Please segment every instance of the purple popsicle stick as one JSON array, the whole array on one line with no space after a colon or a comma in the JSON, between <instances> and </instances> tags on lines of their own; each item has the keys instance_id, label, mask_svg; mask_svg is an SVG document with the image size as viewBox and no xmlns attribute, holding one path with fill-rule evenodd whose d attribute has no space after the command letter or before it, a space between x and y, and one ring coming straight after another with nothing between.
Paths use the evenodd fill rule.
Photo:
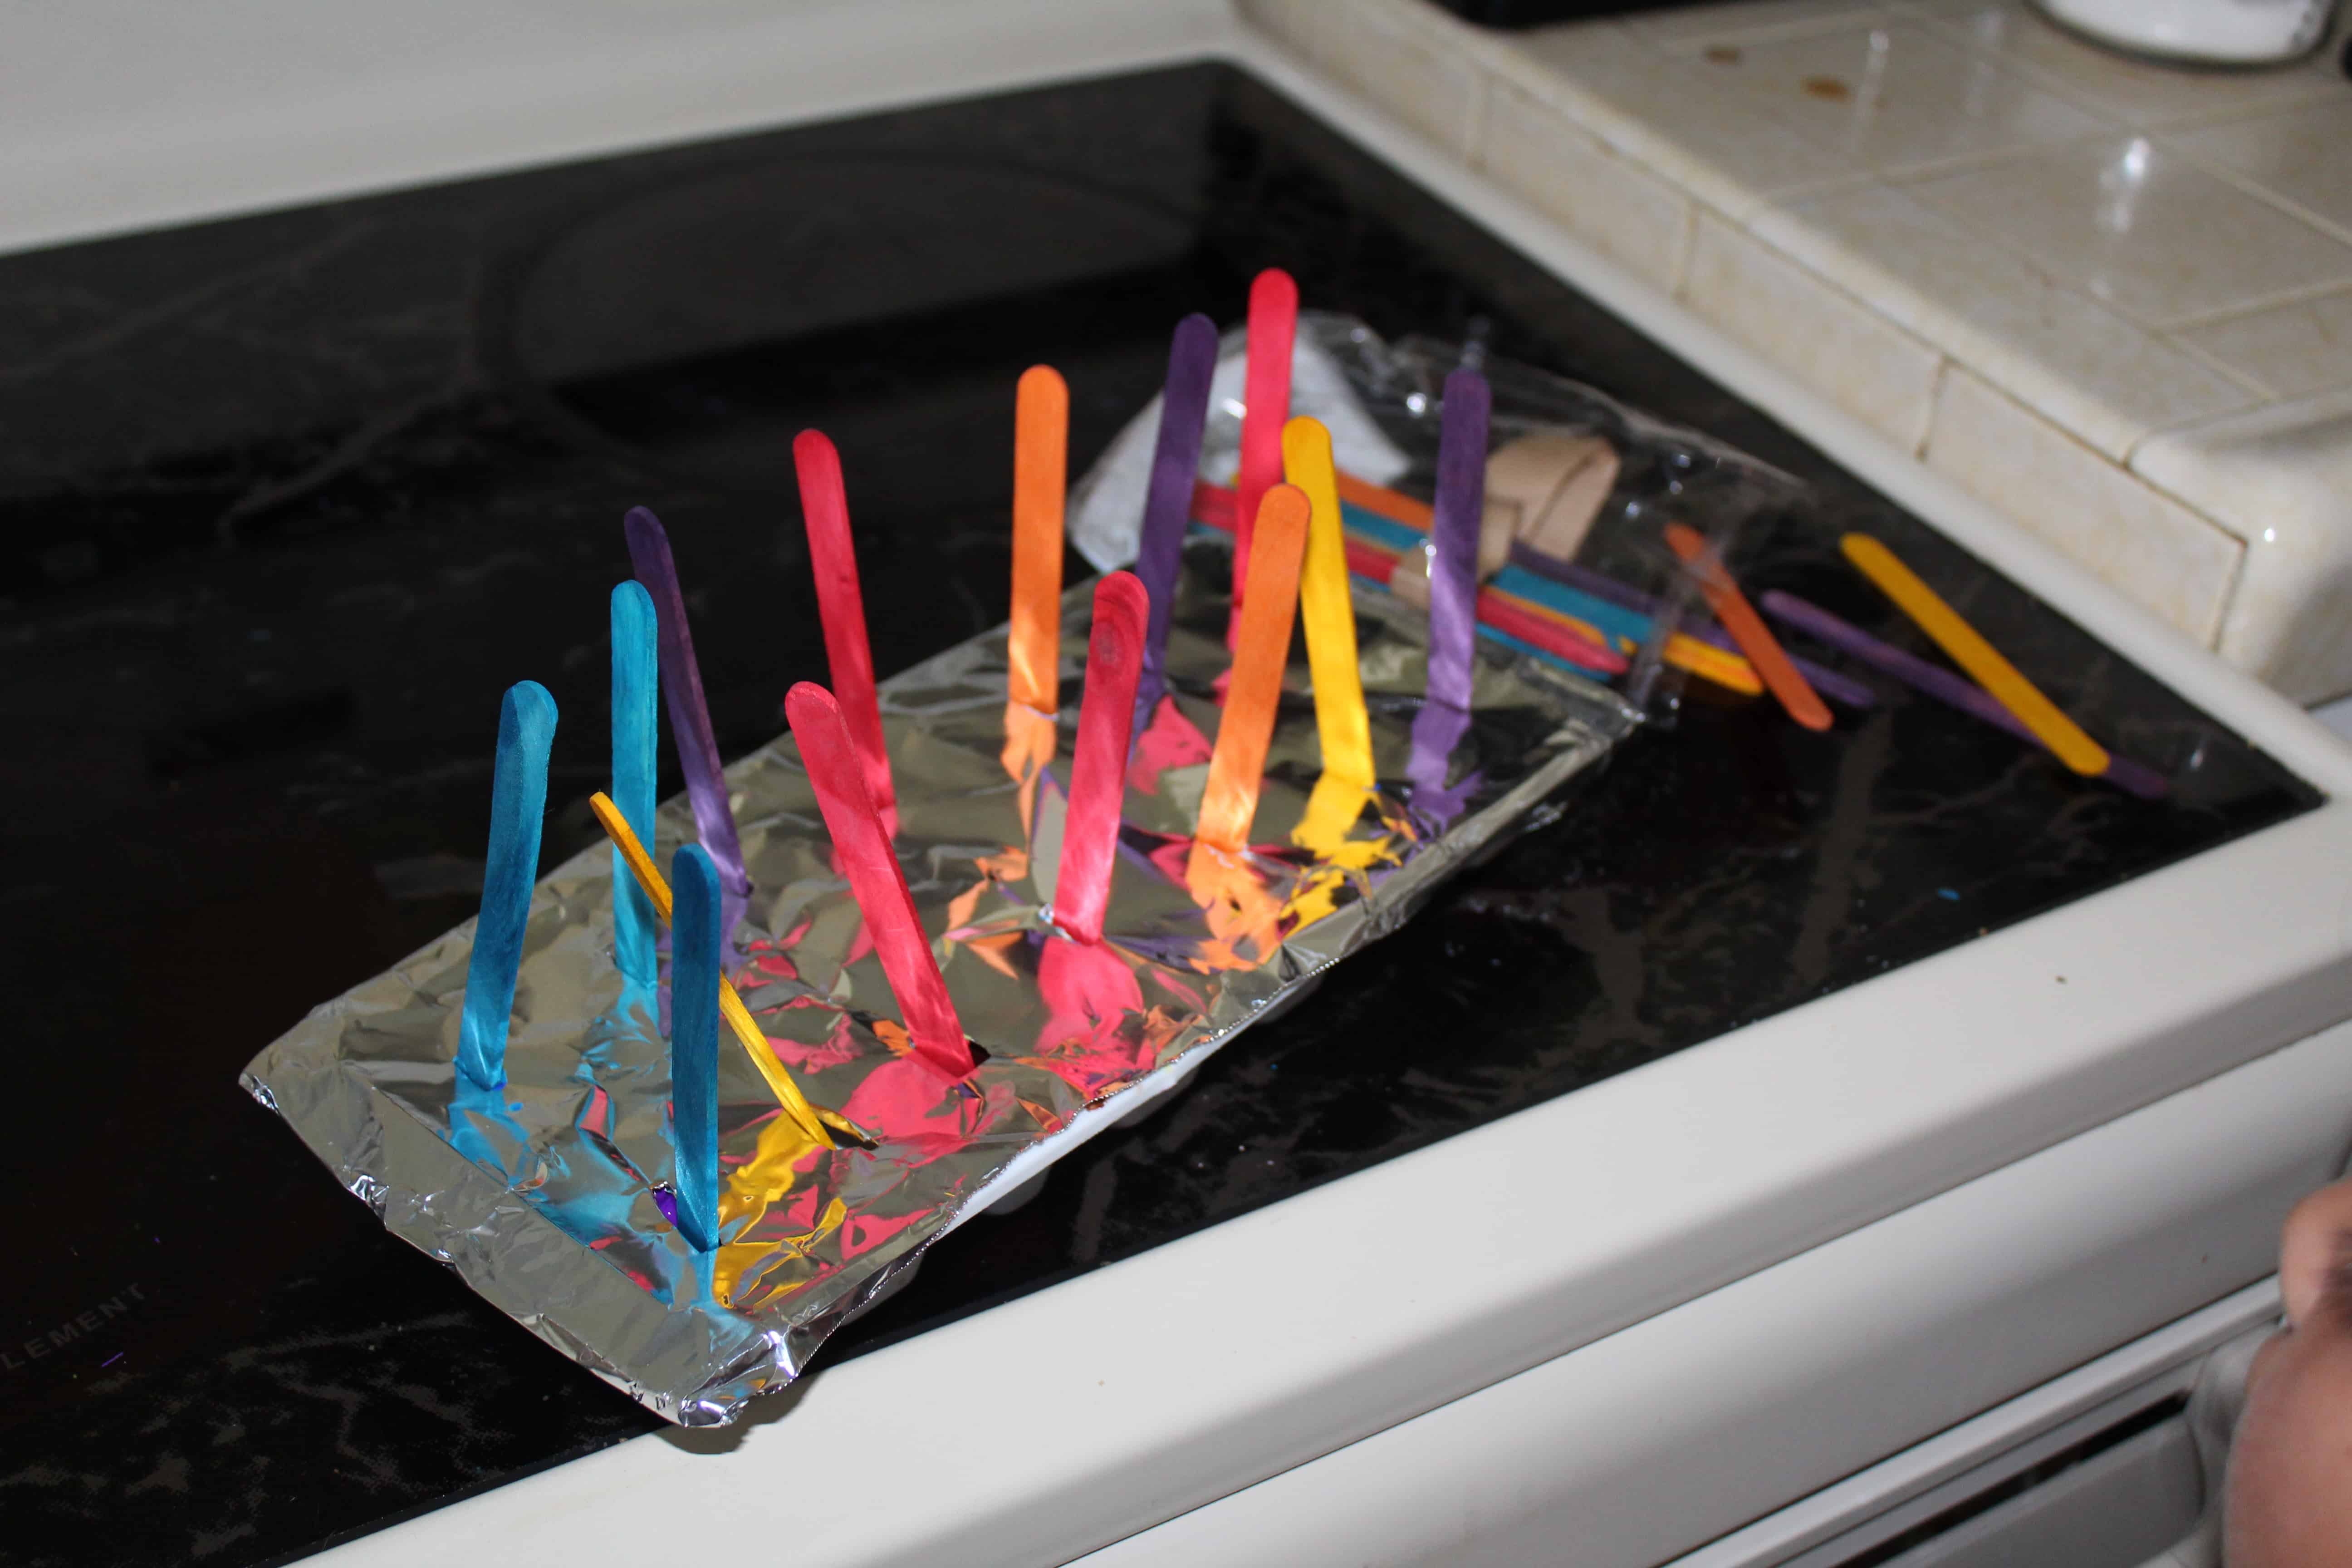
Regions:
<instances>
[{"instance_id":1,"label":"purple popsicle stick","mask_svg":"<svg viewBox=\"0 0 2352 1568\"><path fill-rule=\"evenodd\" d=\"M751 890L693 648L669 542L659 521L641 506L625 514L625 529L635 579L646 586L655 604L658 629L660 680L700 841L719 872L722 887L740 900Z\"/></svg>"},{"instance_id":2,"label":"purple popsicle stick","mask_svg":"<svg viewBox=\"0 0 2352 1568\"><path fill-rule=\"evenodd\" d=\"M1148 592L1150 607L1136 696L1135 736L1141 736L1150 715L1165 689L1164 655L1181 563L1182 538L1189 521L1218 345L1215 325L1204 315L1194 312L1178 322L1171 342L1156 447L1146 500L1135 573Z\"/></svg>"},{"instance_id":3,"label":"purple popsicle stick","mask_svg":"<svg viewBox=\"0 0 2352 1568\"><path fill-rule=\"evenodd\" d=\"M1661 602L1655 597L1591 569L1546 555L1519 541L1512 545L1512 564L1635 613L1655 616ZM1839 672L1791 655L1790 663L1822 697L1849 708L1866 709L1875 706L1876 695L1868 686ZM1686 635L1727 652L1742 653L1735 640L1718 626L1702 617L1687 617L1679 629Z\"/></svg>"},{"instance_id":4,"label":"purple popsicle stick","mask_svg":"<svg viewBox=\"0 0 2352 1568\"><path fill-rule=\"evenodd\" d=\"M2040 746L2040 740L2006 707L1967 679L1879 640L1815 605L1779 590L1763 593L1759 603L1767 614L1899 679L1919 691ZM2120 788L2143 798L2162 799L2168 794L2168 782L2153 769L2111 752L2103 776Z\"/></svg>"},{"instance_id":5,"label":"purple popsicle stick","mask_svg":"<svg viewBox=\"0 0 2352 1568\"><path fill-rule=\"evenodd\" d=\"M1444 386L1430 559L1430 637L1424 700L1465 710L1470 707L1475 627L1476 557L1481 526L1491 397L1488 384L1477 372L1462 368L1448 374Z\"/></svg>"}]
</instances>

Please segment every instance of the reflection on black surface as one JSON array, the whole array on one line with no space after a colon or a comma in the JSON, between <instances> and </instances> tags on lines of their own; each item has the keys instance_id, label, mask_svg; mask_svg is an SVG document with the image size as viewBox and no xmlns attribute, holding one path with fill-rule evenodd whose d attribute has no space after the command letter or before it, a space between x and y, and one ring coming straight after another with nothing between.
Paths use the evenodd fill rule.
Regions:
<instances>
[{"instance_id":1,"label":"reflection on black surface","mask_svg":"<svg viewBox=\"0 0 2352 1568\"><path fill-rule=\"evenodd\" d=\"M530 675L562 705L544 852L551 865L595 837L583 800L604 777L605 593L625 568L621 510L652 503L675 538L721 748L733 756L773 734L788 685L823 673L784 447L801 423L824 422L845 451L880 668L895 669L1003 618L1013 377L1042 359L1069 376L1077 467L1156 389L1171 324L1194 308L1231 321L1257 267L1288 266L1310 304L1359 312L1382 331L1456 333L1484 316L1496 352L1557 368L1729 440L1821 485L1819 507L1750 533L1740 571L1916 647L1833 552L1842 529L1876 531L2104 740L2178 774L2176 801L2157 806L2074 778L2000 733L1884 685L1885 707L1813 737L1759 704L1695 699L1570 795L1563 816L1451 891L1402 937L1206 1068L1188 1095L1085 1148L1018 1214L979 1221L933 1250L916 1285L835 1342L834 1358L1122 1256L1601 1078L2283 818L2313 792L1721 390L1242 78L1208 67L1070 87L0 260L0 542L10 587L0 687L18 759L0 775L12 939L0 951L18 1042L8 1170L44 1217L16 1245L0 1353L0 1484L15 1556L30 1563L275 1560L646 1428L649 1419L387 1237L233 1080L240 1064L292 1020L471 913L499 692Z\"/></svg>"}]
</instances>

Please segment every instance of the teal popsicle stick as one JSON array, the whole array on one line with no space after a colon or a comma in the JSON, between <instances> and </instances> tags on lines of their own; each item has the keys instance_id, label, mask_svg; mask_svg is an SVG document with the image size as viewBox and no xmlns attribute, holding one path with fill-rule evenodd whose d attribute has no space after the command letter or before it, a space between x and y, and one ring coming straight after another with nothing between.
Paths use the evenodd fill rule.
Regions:
<instances>
[{"instance_id":1,"label":"teal popsicle stick","mask_svg":"<svg viewBox=\"0 0 2352 1568\"><path fill-rule=\"evenodd\" d=\"M612 798L641 844L653 845L656 786L658 718L658 622L650 592L635 580L617 584L611 595ZM657 917L618 848L612 849L616 966L627 979L649 985L658 982Z\"/></svg>"},{"instance_id":2,"label":"teal popsicle stick","mask_svg":"<svg viewBox=\"0 0 2352 1568\"><path fill-rule=\"evenodd\" d=\"M719 1241L718 1196L717 1072L720 963L721 891L715 864L699 845L685 845L673 857L673 1025L669 1047L677 1222L679 1231L698 1252L711 1252Z\"/></svg>"},{"instance_id":3,"label":"teal popsicle stick","mask_svg":"<svg viewBox=\"0 0 2352 1568\"><path fill-rule=\"evenodd\" d=\"M535 883L544 812L549 755L557 721L557 709L548 691L527 679L509 688L502 700L494 769L491 824L480 911L468 964L457 1060L457 1070L477 1089L494 1089L505 1083L504 1058L530 903Z\"/></svg>"},{"instance_id":4,"label":"teal popsicle stick","mask_svg":"<svg viewBox=\"0 0 2352 1568\"><path fill-rule=\"evenodd\" d=\"M1546 608L1582 619L1607 637L1624 637L1638 645L1648 639L1653 625L1652 618L1575 588L1551 581L1516 565L1504 565L1489 581L1495 588Z\"/></svg>"}]
</instances>

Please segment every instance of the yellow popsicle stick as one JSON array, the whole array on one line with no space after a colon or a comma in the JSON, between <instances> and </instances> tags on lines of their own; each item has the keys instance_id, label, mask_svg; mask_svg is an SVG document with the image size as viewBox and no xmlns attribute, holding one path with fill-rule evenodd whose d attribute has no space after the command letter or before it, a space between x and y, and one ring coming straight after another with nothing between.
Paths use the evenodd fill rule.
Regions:
<instances>
[{"instance_id":1,"label":"yellow popsicle stick","mask_svg":"<svg viewBox=\"0 0 2352 1568\"><path fill-rule=\"evenodd\" d=\"M1324 773L1366 785L1375 777L1368 717L1362 690L1339 493L1329 432L1318 419L1298 416L1284 425L1282 440L1285 477L1306 493L1309 505L1309 521L1299 586L1300 607L1310 665Z\"/></svg>"},{"instance_id":2,"label":"yellow popsicle stick","mask_svg":"<svg viewBox=\"0 0 2352 1568\"><path fill-rule=\"evenodd\" d=\"M2110 754L2036 688L1939 596L1877 540L1863 533L1847 533L1840 541L1845 557L1895 604L1970 677L2004 707L2071 770L2084 775L2101 775L2108 766Z\"/></svg>"},{"instance_id":3,"label":"yellow popsicle stick","mask_svg":"<svg viewBox=\"0 0 2352 1568\"><path fill-rule=\"evenodd\" d=\"M773 1052L731 982L721 974L719 1005L721 1015L782 1109L802 1131L826 1149L837 1147L826 1125L829 1120L856 1136L855 1127L812 1106ZM617 847L665 924L672 921L673 899L671 890L619 810L604 792L591 795L592 811Z\"/></svg>"},{"instance_id":4,"label":"yellow popsicle stick","mask_svg":"<svg viewBox=\"0 0 2352 1568\"><path fill-rule=\"evenodd\" d=\"M1678 632L1672 635L1663 649L1663 659L1668 664L1742 694L1752 696L1761 694L1765 687L1752 666L1744 657Z\"/></svg>"}]
</instances>

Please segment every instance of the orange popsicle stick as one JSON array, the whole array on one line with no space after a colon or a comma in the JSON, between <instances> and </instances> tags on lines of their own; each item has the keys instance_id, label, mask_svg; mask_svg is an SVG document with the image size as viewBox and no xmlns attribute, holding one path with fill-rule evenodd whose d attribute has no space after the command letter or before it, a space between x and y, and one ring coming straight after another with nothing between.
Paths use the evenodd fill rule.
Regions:
<instances>
[{"instance_id":1,"label":"orange popsicle stick","mask_svg":"<svg viewBox=\"0 0 2352 1568\"><path fill-rule=\"evenodd\" d=\"M1013 530L1011 621L1008 653L1010 699L1040 713L1052 714L1058 706L1058 641L1063 552L1068 393L1064 378L1051 367L1037 364L1024 373L1017 384L1013 515Z\"/></svg>"},{"instance_id":2,"label":"orange popsicle stick","mask_svg":"<svg viewBox=\"0 0 2352 1568\"><path fill-rule=\"evenodd\" d=\"M1234 855L1246 847L1276 716L1297 603L1298 583L1310 512L1306 493L1286 483L1268 489L1258 514L1228 692L1205 783L1195 838L1197 843Z\"/></svg>"},{"instance_id":3,"label":"orange popsicle stick","mask_svg":"<svg viewBox=\"0 0 2352 1568\"><path fill-rule=\"evenodd\" d=\"M2106 772L2110 754L2025 678L1978 632L1877 540L1864 534L1848 533L1840 541L1843 552L1987 692L2005 708L2072 771L2093 777Z\"/></svg>"},{"instance_id":4,"label":"orange popsicle stick","mask_svg":"<svg viewBox=\"0 0 2352 1568\"><path fill-rule=\"evenodd\" d=\"M1691 571L1716 617L1744 653L1762 682L1798 723L1815 731L1828 730L1833 722L1830 711L1792 664L1702 536L1685 524L1672 522L1664 529L1668 545Z\"/></svg>"}]
</instances>

